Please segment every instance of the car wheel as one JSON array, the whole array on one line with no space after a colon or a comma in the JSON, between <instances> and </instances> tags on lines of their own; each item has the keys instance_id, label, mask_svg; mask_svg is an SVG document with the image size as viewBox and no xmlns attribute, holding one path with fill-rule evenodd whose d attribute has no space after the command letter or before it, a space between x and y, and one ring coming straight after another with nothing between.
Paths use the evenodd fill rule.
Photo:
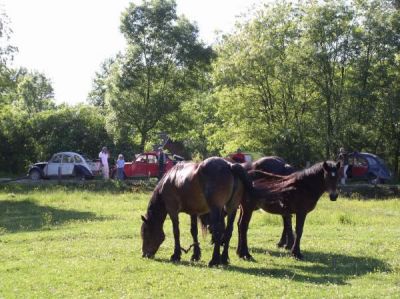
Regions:
<instances>
[{"instance_id":1,"label":"car wheel","mask_svg":"<svg viewBox=\"0 0 400 299\"><path fill-rule=\"evenodd\" d=\"M85 173L79 172L78 173L77 172L75 176L76 178L77 179L81 181L84 181L86 178L84 174Z\"/></svg>"},{"instance_id":2,"label":"car wheel","mask_svg":"<svg viewBox=\"0 0 400 299\"><path fill-rule=\"evenodd\" d=\"M40 171L36 170L32 170L31 172L30 170L29 176L31 180L35 180L36 181L41 179L42 178L41 175Z\"/></svg>"}]
</instances>

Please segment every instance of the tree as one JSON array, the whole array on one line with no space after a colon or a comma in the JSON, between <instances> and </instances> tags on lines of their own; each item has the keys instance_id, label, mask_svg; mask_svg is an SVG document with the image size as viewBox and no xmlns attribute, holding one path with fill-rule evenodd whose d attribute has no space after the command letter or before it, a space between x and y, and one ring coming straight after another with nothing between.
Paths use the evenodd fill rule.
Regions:
<instances>
[{"instance_id":1,"label":"tree","mask_svg":"<svg viewBox=\"0 0 400 299\"><path fill-rule=\"evenodd\" d=\"M165 128L179 123L179 112L181 103L189 99L192 91L196 89L198 73L208 64L212 53L211 49L204 47L202 43L198 41L198 28L183 17L178 17L176 13L176 5L175 1L153 0L151 1L144 1L142 5L131 4L122 16L121 30L128 42L128 47L126 53L117 58L111 69L111 74L107 81L106 102L109 109L109 118L114 126L128 124L140 137L140 150L143 150L151 132Z\"/></svg>"},{"instance_id":2,"label":"tree","mask_svg":"<svg viewBox=\"0 0 400 299\"><path fill-rule=\"evenodd\" d=\"M13 55L17 52L17 48L9 43L12 32L9 26L9 20L7 16L4 12L0 10L0 107L5 104L9 104L11 101L10 93L12 93L15 87L13 77L14 72L9 66L9 62L13 60Z\"/></svg>"},{"instance_id":3,"label":"tree","mask_svg":"<svg viewBox=\"0 0 400 299\"><path fill-rule=\"evenodd\" d=\"M92 157L97 157L98 153L102 146L107 146L112 150L113 144L105 129L105 120L103 115L99 112L99 108L85 105L79 105L71 107L67 106L62 106L55 110L44 111L36 114L28 123L29 129L33 143L35 144L35 155L36 159L48 160L53 153L61 151L72 151L82 153Z\"/></svg>"},{"instance_id":4,"label":"tree","mask_svg":"<svg viewBox=\"0 0 400 299\"><path fill-rule=\"evenodd\" d=\"M54 94L52 86L50 80L45 77L46 76L36 71L32 72L29 72L23 69L19 71L23 74L18 77L17 81L16 94L17 98L16 101L16 105L27 111L30 116L38 112L55 108L54 98Z\"/></svg>"},{"instance_id":5,"label":"tree","mask_svg":"<svg viewBox=\"0 0 400 299\"><path fill-rule=\"evenodd\" d=\"M107 88L107 79L109 78L112 64L114 63L114 58L109 58L102 63L100 71L96 72L95 77L92 84L92 89L89 94L87 100L92 105L99 107L103 109L105 108L105 99Z\"/></svg>"}]
</instances>

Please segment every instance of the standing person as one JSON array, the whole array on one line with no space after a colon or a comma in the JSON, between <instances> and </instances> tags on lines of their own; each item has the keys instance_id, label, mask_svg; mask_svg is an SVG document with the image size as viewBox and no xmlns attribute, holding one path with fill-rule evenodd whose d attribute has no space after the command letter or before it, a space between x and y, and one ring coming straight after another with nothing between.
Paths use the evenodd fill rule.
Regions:
<instances>
[{"instance_id":1,"label":"standing person","mask_svg":"<svg viewBox=\"0 0 400 299\"><path fill-rule=\"evenodd\" d=\"M158 155L159 173L158 180L159 180L163 177L165 170L165 155L161 146L159 149Z\"/></svg>"},{"instance_id":2,"label":"standing person","mask_svg":"<svg viewBox=\"0 0 400 299\"><path fill-rule=\"evenodd\" d=\"M337 160L341 162L341 166L343 169L343 174L341 180L341 184L344 185L346 184L348 166L348 155L346 150L342 147L341 147L339 151L338 159Z\"/></svg>"},{"instance_id":3,"label":"standing person","mask_svg":"<svg viewBox=\"0 0 400 299\"><path fill-rule=\"evenodd\" d=\"M119 153L117 163L116 162L117 169L117 178L120 180L124 180L124 168L125 162L124 157L121 153L120 155Z\"/></svg>"},{"instance_id":4,"label":"standing person","mask_svg":"<svg viewBox=\"0 0 400 299\"><path fill-rule=\"evenodd\" d=\"M108 163L109 153L107 149L108 148L104 146L99 154L101 169L102 169L103 177L106 180L110 179L109 178L109 168Z\"/></svg>"}]
</instances>

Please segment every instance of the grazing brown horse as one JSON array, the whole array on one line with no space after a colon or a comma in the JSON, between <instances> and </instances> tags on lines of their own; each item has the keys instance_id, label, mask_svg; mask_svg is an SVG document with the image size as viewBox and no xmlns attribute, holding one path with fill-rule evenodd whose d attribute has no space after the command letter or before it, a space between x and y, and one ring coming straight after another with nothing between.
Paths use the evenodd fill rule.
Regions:
<instances>
[{"instance_id":1,"label":"grazing brown horse","mask_svg":"<svg viewBox=\"0 0 400 299\"><path fill-rule=\"evenodd\" d=\"M336 164L333 162L320 162L305 170L298 171L286 176L281 176L257 170L253 170L249 172L254 180L254 186L268 191L267 200L250 196L245 197L241 203L241 210L238 224L239 230L239 241L237 252L240 257L247 259L251 259L247 244L247 233L248 227L253 211L260 208L270 213L283 215L284 219L284 231L281 235L289 236L289 240L284 240L288 246L291 242L290 238L294 239L291 249L292 255L299 260L303 258L300 249L300 242L306 215L313 210L322 194L326 191L329 193L330 200L335 201L338 195L336 190L339 174L340 162ZM291 225L292 224L285 220L290 219L292 214L296 214L296 221L295 236L293 236ZM273 200L274 196L278 196L279 200Z\"/></svg>"},{"instance_id":2,"label":"grazing brown horse","mask_svg":"<svg viewBox=\"0 0 400 299\"><path fill-rule=\"evenodd\" d=\"M171 261L179 261L181 257L180 235L178 214L183 211L191 216L191 231L194 243L194 248L192 260L199 260L201 253L197 237L197 216L209 213L209 218L214 245L213 255L209 265L227 264L229 260L228 250L237 208L245 191L254 194L252 182L242 165L230 163L221 158L213 157L199 163L187 162L181 162L174 166L160 181L154 190L148 206L146 215L142 217L143 223L141 229L143 257L153 257L164 240L163 224L168 213L173 225L173 232L175 241L174 252L171 257ZM228 216L227 227L225 228L224 218L225 212ZM223 251L221 256L220 247L223 243Z\"/></svg>"}]
</instances>

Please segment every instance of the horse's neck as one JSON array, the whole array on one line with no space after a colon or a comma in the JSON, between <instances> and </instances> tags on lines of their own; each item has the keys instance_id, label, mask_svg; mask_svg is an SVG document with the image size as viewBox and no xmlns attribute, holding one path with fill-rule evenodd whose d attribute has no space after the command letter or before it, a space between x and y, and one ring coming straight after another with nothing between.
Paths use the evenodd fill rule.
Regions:
<instances>
[{"instance_id":1,"label":"horse's neck","mask_svg":"<svg viewBox=\"0 0 400 299\"><path fill-rule=\"evenodd\" d=\"M167 212L164 203L159 195L156 198L152 199L149 205L147 212L148 217L150 221L154 221L154 223L157 223L161 225L163 224L166 218Z\"/></svg>"},{"instance_id":2,"label":"horse's neck","mask_svg":"<svg viewBox=\"0 0 400 299\"><path fill-rule=\"evenodd\" d=\"M302 176L301 181L303 181L299 186L309 193L311 191L315 201L317 201L325 191L324 176L322 168L321 170L314 173L309 173L305 175Z\"/></svg>"}]
</instances>

